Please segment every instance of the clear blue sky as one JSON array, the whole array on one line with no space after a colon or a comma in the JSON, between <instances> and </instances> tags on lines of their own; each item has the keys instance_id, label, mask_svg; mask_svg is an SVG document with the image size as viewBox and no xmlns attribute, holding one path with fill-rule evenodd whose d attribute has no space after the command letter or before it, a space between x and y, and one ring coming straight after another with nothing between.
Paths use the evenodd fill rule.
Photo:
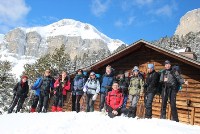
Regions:
<instances>
[{"instance_id":1,"label":"clear blue sky","mask_svg":"<svg viewBox=\"0 0 200 134\"><path fill-rule=\"evenodd\" d=\"M164 36L171 36L173 35L181 17L188 11L198 8L200 8L200 0L1 0L0 5L0 33L5 33L14 27L22 26L31 27L29 26L47 25L51 23L55 22L61 19L68 18L77 20L82 22L89 23L96 27L101 32L112 38L121 40L128 44L130 44L139 39L144 39L150 41L158 39Z\"/></svg>"}]
</instances>

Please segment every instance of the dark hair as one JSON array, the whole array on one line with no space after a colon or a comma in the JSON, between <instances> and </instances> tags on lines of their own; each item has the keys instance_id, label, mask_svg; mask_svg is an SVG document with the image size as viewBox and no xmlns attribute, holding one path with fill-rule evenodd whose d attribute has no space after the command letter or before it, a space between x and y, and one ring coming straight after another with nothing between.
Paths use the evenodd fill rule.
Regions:
<instances>
[{"instance_id":1,"label":"dark hair","mask_svg":"<svg viewBox=\"0 0 200 134\"><path fill-rule=\"evenodd\" d=\"M119 82L117 81L113 81L113 82L112 86L115 82L116 83L119 85Z\"/></svg>"},{"instance_id":2,"label":"dark hair","mask_svg":"<svg viewBox=\"0 0 200 134\"><path fill-rule=\"evenodd\" d=\"M78 74L78 72L81 72L83 75L83 70L82 69L78 69L76 73Z\"/></svg>"}]
</instances>

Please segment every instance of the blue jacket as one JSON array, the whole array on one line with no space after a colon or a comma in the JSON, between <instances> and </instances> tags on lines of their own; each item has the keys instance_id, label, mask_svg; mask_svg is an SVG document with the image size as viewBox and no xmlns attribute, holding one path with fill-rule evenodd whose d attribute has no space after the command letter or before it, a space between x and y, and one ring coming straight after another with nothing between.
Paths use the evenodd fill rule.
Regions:
<instances>
[{"instance_id":1,"label":"blue jacket","mask_svg":"<svg viewBox=\"0 0 200 134\"><path fill-rule=\"evenodd\" d=\"M74 79L74 90L76 93L76 95L82 95L83 93L83 88L85 84L85 78L82 76L78 77L80 76L76 76Z\"/></svg>"},{"instance_id":2,"label":"blue jacket","mask_svg":"<svg viewBox=\"0 0 200 134\"><path fill-rule=\"evenodd\" d=\"M105 93L109 91L110 90L111 90L114 79L114 76L112 72L110 75L105 74L102 78L102 81L101 86L100 93Z\"/></svg>"},{"instance_id":3,"label":"blue jacket","mask_svg":"<svg viewBox=\"0 0 200 134\"><path fill-rule=\"evenodd\" d=\"M38 78L32 87L32 90L35 90L35 95L39 96L40 95L41 87L43 80L43 78L41 77L39 78ZM54 88L53 85L54 84L53 81L53 79L50 84L50 88Z\"/></svg>"},{"instance_id":4,"label":"blue jacket","mask_svg":"<svg viewBox=\"0 0 200 134\"><path fill-rule=\"evenodd\" d=\"M39 77L31 88L33 90L35 90L35 95L39 96L40 94L40 89L42 82L42 77L40 77L40 79Z\"/></svg>"}]
</instances>

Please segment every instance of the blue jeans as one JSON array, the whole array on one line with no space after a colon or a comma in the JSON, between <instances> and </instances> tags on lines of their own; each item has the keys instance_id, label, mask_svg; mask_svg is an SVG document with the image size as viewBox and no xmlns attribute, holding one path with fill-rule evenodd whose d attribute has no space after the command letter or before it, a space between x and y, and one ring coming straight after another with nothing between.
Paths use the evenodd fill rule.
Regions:
<instances>
[{"instance_id":1,"label":"blue jeans","mask_svg":"<svg viewBox=\"0 0 200 134\"><path fill-rule=\"evenodd\" d=\"M128 95L124 95L124 98L122 108L126 108L128 97Z\"/></svg>"},{"instance_id":2,"label":"blue jeans","mask_svg":"<svg viewBox=\"0 0 200 134\"><path fill-rule=\"evenodd\" d=\"M105 110L105 103L106 93L100 93L100 105L99 109L100 111L104 108Z\"/></svg>"}]
</instances>

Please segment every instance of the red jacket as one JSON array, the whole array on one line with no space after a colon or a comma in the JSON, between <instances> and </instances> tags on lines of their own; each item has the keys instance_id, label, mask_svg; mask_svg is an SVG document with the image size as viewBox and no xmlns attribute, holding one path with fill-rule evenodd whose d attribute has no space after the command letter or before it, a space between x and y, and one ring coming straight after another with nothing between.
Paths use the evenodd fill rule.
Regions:
<instances>
[{"instance_id":1,"label":"red jacket","mask_svg":"<svg viewBox=\"0 0 200 134\"><path fill-rule=\"evenodd\" d=\"M107 105L108 105L114 109L115 110L116 110L122 106L123 102L123 97L122 93L118 90L113 90L109 92L108 93L106 100Z\"/></svg>"},{"instance_id":2,"label":"red jacket","mask_svg":"<svg viewBox=\"0 0 200 134\"><path fill-rule=\"evenodd\" d=\"M71 84L69 80L64 84L64 86L62 92L63 95L66 95L66 93L69 89L70 91L70 86ZM54 88L57 88L60 84L60 79L59 78L55 81L54 86Z\"/></svg>"}]
</instances>

